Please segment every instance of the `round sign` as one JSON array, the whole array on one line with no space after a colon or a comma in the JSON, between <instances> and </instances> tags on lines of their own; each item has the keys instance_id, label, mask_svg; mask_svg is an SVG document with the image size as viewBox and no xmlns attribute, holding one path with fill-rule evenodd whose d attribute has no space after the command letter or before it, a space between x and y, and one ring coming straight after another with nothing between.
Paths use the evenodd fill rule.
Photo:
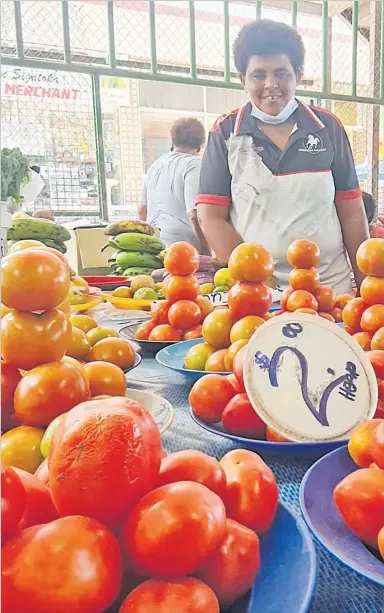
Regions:
<instances>
[{"instance_id":1,"label":"round sign","mask_svg":"<svg viewBox=\"0 0 384 613\"><path fill-rule=\"evenodd\" d=\"M355 425L373 417L376 410L378 395L375 373L365 353L355 340L340 327L322 318L306 314L289 313L273 318L258 328L250 340L244 363L244 379L246 391L253 406L265 423L290 440L298 442L315 442L347 439Z\"/></svg>"}]
</instances>

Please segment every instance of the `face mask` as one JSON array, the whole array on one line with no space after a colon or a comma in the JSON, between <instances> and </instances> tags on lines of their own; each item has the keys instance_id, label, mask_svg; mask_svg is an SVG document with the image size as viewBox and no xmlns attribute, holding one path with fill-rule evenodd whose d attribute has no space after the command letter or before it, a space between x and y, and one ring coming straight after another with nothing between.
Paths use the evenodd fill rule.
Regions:
<instances>
[{"instance_id":1,"label":"face mask","mask_svg":"<svg viewBox=\"0 0 384 613\"><path fill-rule=\"evenodd\" d=\"M293 96L291 99L278 115L270 115L264 112L257 107L253 105L252 108L251 114L256 118L262 122L267 124L278 125L287 121L295 111L298 107L298 103Z\"/></svg>"}]
</instances>

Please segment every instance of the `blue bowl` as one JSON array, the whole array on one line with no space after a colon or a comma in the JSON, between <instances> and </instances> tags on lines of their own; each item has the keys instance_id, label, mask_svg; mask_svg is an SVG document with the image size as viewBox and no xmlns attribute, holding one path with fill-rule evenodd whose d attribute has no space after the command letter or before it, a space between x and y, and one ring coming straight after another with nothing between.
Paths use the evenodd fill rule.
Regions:
<instances>
[{"instance_id":1,"label":"blue bowl","mask_svg":"<svg viewBox=\"0 0 384 613\"><path fill-rule=\"evenodd\" d=\"M309 527L321 543L336 557L347 566L373 582L384 587L384 562L374 555L349 529L338 511L333 499L333 493L335 488L345 477L358 469L358 468L349 455L347 446L334 451L316 462L307 472L301 484L300 493L300 504L303 515Z\"/></svg>"},{"instance_id":2,"label":"blue bowl","mask_svg":"<svg viewBox=\"0 0 384 613\"><path fill-rule=\"evenodd\" d=\"M179 342L161 349L156 355L156 360L162 365L187 376L191 381L195 381L205 375L210 374L206 371L196 370L189 370L184 367L185 356L190 348L197 344L205 342L203 338L202 338ZM214 374L228 375L232 373L229 372L218 372Z\"/></svg>"}]
</instances>

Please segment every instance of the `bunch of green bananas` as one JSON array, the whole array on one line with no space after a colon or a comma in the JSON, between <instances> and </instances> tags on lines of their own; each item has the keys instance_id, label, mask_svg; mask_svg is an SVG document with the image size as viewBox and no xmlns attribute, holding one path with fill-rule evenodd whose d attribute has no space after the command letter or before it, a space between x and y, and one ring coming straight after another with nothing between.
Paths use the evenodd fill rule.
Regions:
<instances>
[{"instance_id":1,"label":"bunch of green bananas","mask_svg":"<svg viewBox=\"0 0 384 613\"><path fill-rule=\"evenodd\" d=\"M42 242L47 246L52 247L64 254L68 250L65 244L70 238L70 234L68 230L59 224L43 218L24 217L14 218L12 227L8 229L7 234L8 240L14 243L20 240L34 239Z\"/></svg>"}]
</instances>

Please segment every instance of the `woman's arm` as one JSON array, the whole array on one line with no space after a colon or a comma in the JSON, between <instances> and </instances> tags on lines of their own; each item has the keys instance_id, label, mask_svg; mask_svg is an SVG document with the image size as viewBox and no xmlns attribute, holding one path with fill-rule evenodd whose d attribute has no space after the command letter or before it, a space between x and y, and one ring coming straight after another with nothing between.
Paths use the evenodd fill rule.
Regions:
<instances>
[{"instance_id":1,"label":"woman's arm","mask_svg":"<svg viewBox=\"0 0 384 613\"><path fill-rule=\"evenodd\" d=\"M228 262L229 257L236 246L243 242L228 219L228 207L224 206L212 205L204 203L199 203L197 211L199 223L202 229L204 235L219 260L223 262Z\"/></svg>"},{"instance_id":2,"label":"woman's arm","mask_svg":"<svg viewBox=\"0 0 384 613\"><path fill-rule=\"evenodd\" d=\"M358 197L350 200L339 200L336 204L337 212L340 223L345 247L347 251L354 274L357 286L359 288L364 276L359 270L356 263L356 253L361 243L369 238L369 231L363 203L362 197Z\"/></svg>"}]
</instances>

